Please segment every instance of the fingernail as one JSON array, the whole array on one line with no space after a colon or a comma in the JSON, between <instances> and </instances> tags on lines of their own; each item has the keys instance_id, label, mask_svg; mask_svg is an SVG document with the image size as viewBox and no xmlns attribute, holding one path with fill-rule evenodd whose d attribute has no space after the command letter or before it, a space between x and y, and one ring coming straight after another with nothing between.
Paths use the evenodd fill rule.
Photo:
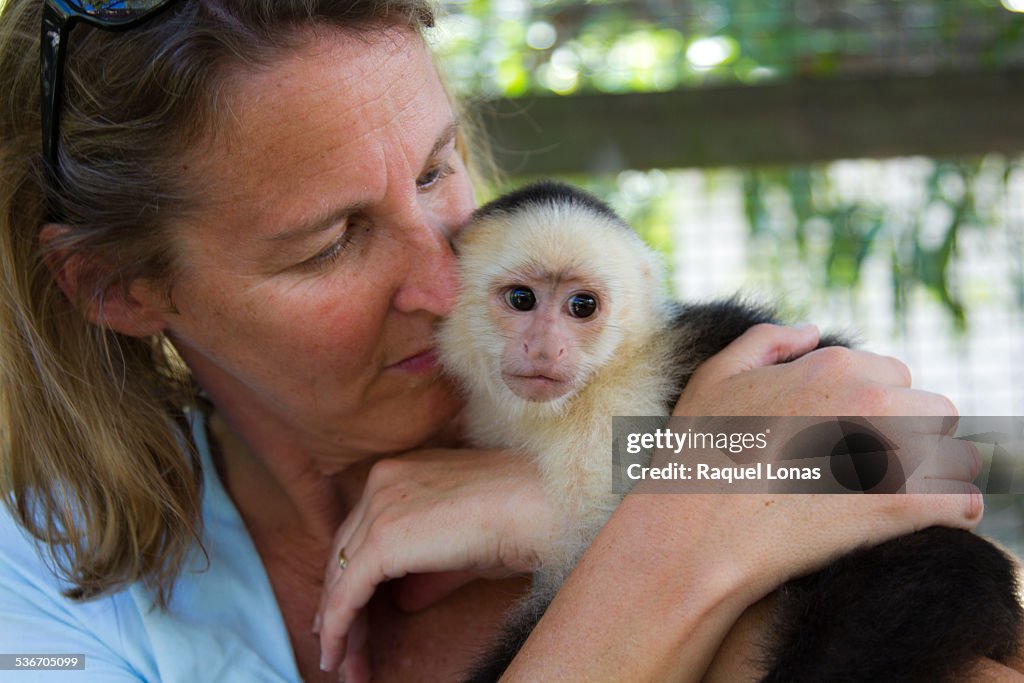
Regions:
<instances>
[{"instance_id":1,"label":"fingernail","mask_svg":"<svg viewBox=\"0 0 1024 683\"><path fill-rule=\"evenodd\" d=\"M327 659L325 655L321 655L320 666L321 671L325 672L329 671Z\"/></svg>"},{"instance_id":2,"label":"fingernail","mask_svg":"<svg viewBox=\"0 0 1024 683\"><path fill-rule=\"evenodd\" d=\"M321 629L322 623L322 618L319 612L315 616L313 624L312 629L313 634L319 634Z\"/></svg>"}]
</instances>

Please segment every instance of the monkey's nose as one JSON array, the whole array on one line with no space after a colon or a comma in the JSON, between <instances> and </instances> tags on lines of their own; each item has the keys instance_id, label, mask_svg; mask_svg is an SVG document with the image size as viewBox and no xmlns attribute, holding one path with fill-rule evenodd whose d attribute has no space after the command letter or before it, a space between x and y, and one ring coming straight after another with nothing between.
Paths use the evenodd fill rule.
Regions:
<instances>
[{"instance_id":1,"label":"monkey's nose","mask_svg":"<svg viewBox=\"0 0 1024 683\"><path fill-rule=\"evenodd\" d=\"M532 346L527 342L523 342L523 346L524 356L531 361L556 361L562 358L566 351L566 347L562 345L536 344Z\"/></svg>"}]
</instances>

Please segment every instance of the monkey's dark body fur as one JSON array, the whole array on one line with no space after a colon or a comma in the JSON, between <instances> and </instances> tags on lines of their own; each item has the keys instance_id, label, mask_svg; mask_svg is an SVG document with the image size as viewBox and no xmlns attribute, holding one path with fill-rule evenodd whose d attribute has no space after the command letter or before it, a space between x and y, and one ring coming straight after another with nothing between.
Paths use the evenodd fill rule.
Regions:
<instances>
[{"instance_id":1,"label":"monkey's dark body fur","mask_svg":"<svg viewBox=\"0 0 1024 683\"><path fill-rule=\"evenodd\" d=\"M917 681L931 683L957 680L976 660L985 656L1004 663L1016 652L1024 618L1018 598L1015 564L996 546L966 531L935 527L846 555L814 574L788 582L773 595L771 642L764 643L763 668L768 672L762 683ZM673 405L698 366L755 324L776 321L772 311L733 300L677 306L664 333L672 336L680 361ZM468 679L466 683L491 683L499 679L541 617L544 607L515 610L496 646ZM543 184L495 201L480 211L508 210L535 196L577 194L572 188ZM848 345L839 337L823 337L818 347ZM598 201L584 194L582 202ZM612 211L598 202L600 210Z\"/></svg>"}]
</instances>

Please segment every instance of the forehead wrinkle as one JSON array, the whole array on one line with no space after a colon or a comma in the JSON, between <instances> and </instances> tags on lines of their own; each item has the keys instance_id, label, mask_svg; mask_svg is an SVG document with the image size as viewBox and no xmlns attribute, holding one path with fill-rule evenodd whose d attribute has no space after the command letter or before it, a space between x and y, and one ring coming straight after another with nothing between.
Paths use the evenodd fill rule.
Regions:
<instances>
[{"instance_id":1,"label":"forehead wrinkle","mask_svg":"<svg viewBox=\"0 0 1024 683\"><path fill-rule=\"evenodd\" d=\"M380 129L390 121L391 113L384 122L381 116L365 116L365 112L379 112L386 107L381 99L394 95L395 79L387 79L385 90L372 93L371 99L345 112L346 118L358 117L373 124L371 129L361 125L356 136L341 135L339 119L328 115L305 117L298 123L286 107L303 100L325 113L331 111L331 99L362 76L363 69L345 70L334 79L323 78L317 87L306 78L304 86L295 93L290 89L282 98L280 88L288 88L298 68L308 77L310 59L293 56L276 64L281 68L274 73L250 73L248 78L236 78L236 85L225 99L234 125L219 126L231 132L220 137L218 148L210 150L220 161L237 167L250 165L269 166L269 172L256 174L231 174L230 187L206 185L203 193L209 199L218 198L217 204L249 204L257 217L275 215L288 221L276 211L261 211L258 207L278 207L281 186L322 176L324 158L351 159L351 163L382 165L387 153L376 145L356 150L367 138L380 139ZM310 55L329 55L329 47L309 50ZM399 58L400 54L388 54L389 62ZM331 208L322 208L318 213L322 215ZM277 99L289 101L278 106Z\"/></svg>"},{"instance_id":2,"label":"forehead wrinkle","mask_svg":"<svg viewBox=\"0 0 1024 683\"><path fill-rule=\"evenodd\" d=\"M290 117L288 102L304 100L308 111L330 110L339 92L364 90L362 82L387 69L403 71L405 62L412 62L410 51L404 50L400 36L389 37L381 33L366 34L340 29L334 32L313 34L309 43L284 52L282 58L267 66L255 67L240 65L226 78L221 97L223 108L230 112L231 125L216 126L219 142L231 147L238 146L245 147L243 138L260 140L264 149L270 145L288 150L291 137L314 132L335 122L332 117L320 117L316 127L311 127L311 117L305 117L286 127L280 127L282 117ZM371 97L346 113L350 116L360 116L363 109L372 110L397 87L397 79L386 79L382 88L372 93ZM352 42L363 44L368 54L378 48L386 51L383 60L352 59ZM327 68L311 71L306 64L318 60L343 64L345 68ZM403 34L399 30L386 33ZM404 62L395 66L396 61Z\"/></svg>"}]
</instances>

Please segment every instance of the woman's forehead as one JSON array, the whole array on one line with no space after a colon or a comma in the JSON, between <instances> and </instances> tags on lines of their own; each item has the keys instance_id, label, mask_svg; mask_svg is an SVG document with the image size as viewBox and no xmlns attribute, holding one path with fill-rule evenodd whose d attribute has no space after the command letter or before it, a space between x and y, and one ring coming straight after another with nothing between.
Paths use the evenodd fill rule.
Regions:
<instances>
[{"instance_id":1,"label":"woman's forehead","mask_svg":"<svg viewBox=\"0 0 1024 683\"><path fill-rule=\"evenodd\" d=\"M420 166L453 120L450 104L422 39L412 31L391 31L354 37L331 32L267 68L232 79L211 143L196 155L195 177L202 204L249 203L252 209L272 208L278 221L303 218L286 215L291 201L300 206L312 198L348 190L363 196L352 196L353 203L370 200L395 173L421 173Z\"/></svg>"},{"instance_id":2,"label":"woman's forehead","mask_svg":"<svg viewBox=\"0 0 1024 683\"><path fill-rule=\"evenodd\" d=\"M293 51L287 52L275 64L255 70L242 68L235 78L231 78L222 99L227 116L220 124L228 131L259 138L267 133L274 134L262 142L269 144L288 131L306 132L342 119L355 134L366 132L360 124L381 125L388 118L443 90L423 40L411 30L366 34L337 31L311 36L311 42Z\"/></svg>"}]
</instances>

